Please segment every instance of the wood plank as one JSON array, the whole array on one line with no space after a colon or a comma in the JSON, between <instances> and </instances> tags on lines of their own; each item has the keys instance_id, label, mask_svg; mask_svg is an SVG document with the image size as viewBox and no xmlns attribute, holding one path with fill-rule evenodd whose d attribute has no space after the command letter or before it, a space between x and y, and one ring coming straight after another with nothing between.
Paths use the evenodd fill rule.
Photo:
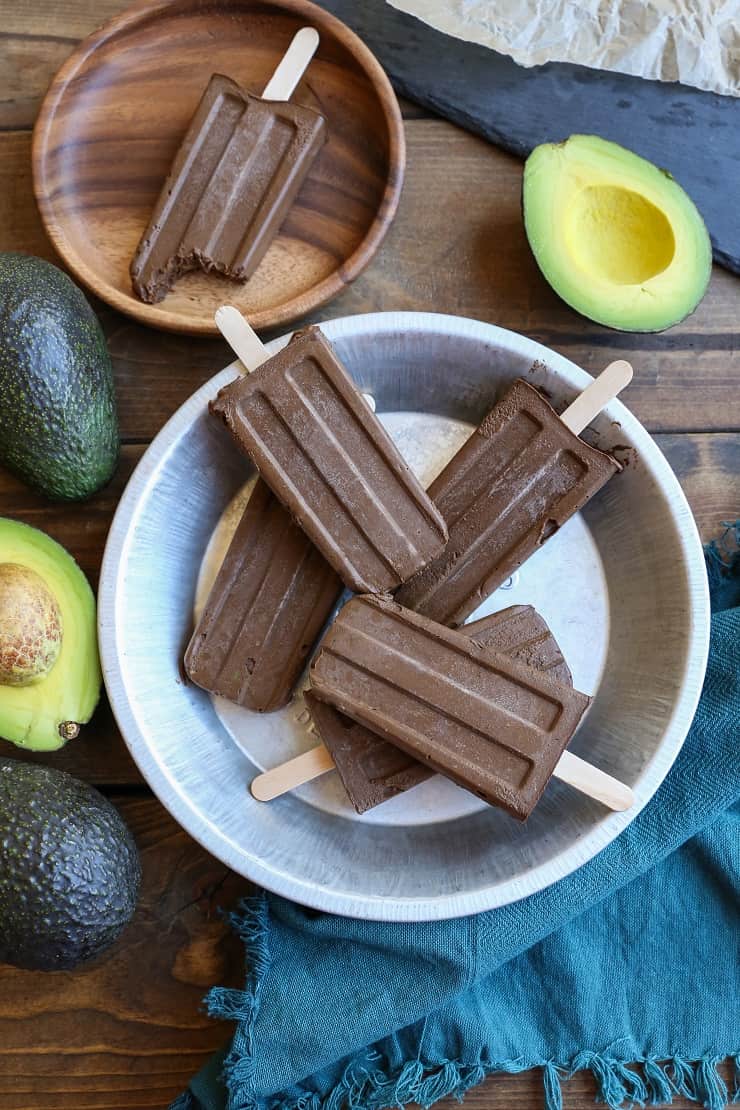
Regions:
<instances>
[{"instance_id":1,"label":"wood plank","mask_svg":"<svg viewBox=\"0 0 740 1110\"><path fill-rule=\"evenodd\" d=\"M57 35L17 32L10 30L11 6L3 1L0 5L0 53L4 61L0 73L0 129L14 130L31 128L39 110L44 93L54 75L69 54L77 40L67 33ZM24 5L13 5L14 11L18 11Z\"/></svg>"},{"instance_id":2,"label":"wood plank","mask_svg":"<svg viewBox=\"0 0 740 1110\"><path fill-rule=\"evenodd\" d=\"M466 1110L544 1110L544 1099L541 1074L538 1069L512 1076L499 1075L491 1077L466 1095L464 1103ZM604 1107L603 1103L595 1103L596 1084L590 1073L580 1071L572 1079L562 1082L563 1110L597 1110ZM672 1110L696 1110L696 1103L675 1095L671 1104ZM438 1110L459 1110L460 1103L451 1097L437 1103ZM732 1065L723 1062L718 1069L732 1091Z\"/></svg>"},{"instance_id":3,"label":"wood plank","mask_svg":"<svg viewBox=\"0 0 740 1110\"><path fill-rule=\"evenodd\" d=\"M96 581L109 524L122 488L144 450L143 445L123 448L121 464L111 486L86 503L77 505L53 506L31 493L17 480L0 469L0 512L42 528L67 546L92 580ZM706 541L720 533L723 520L734 519L740 514L740 434L657 435L656 440L680 479L696 517L702 538ZM78 738L56 753L37 756L0 741L0 749L4 755L30 762L48 763L93 783L109 785L141 785L143 781L117 729L109 706L104 696L96 715Z\"/></svg>"},{"instance_id":4,"label":"wood plank","mask_svg":"<svg viewBox=\"0 0 740 1110\"><path fill-rule=\"evenodd\" d=\"M80 40L122 9L123 5L117 0L107 0L103 3L80 3L67 19L68 3L54 5L48 13L48 24L43 27L34 9L0 0L0 55L4 59L0 73L0 130L32 129L43 98L54 75ZM427 118L431 114L424 107L403 98L399 98L403 116L410 118Z\"/></svg>"},{"instance_id":5,"label":"wood plank","mask_svg":"<svg viewBox=\"0 0 740 1110\"><path fill-rule=\"evenodd\" d=\"M16 3L12 0L0 0L0 24L4 32L19 36L23 35L37 37L60 36L77 41L127 7L123 0L36 0L32 5Z\"/></svg>"},{"instance_id":6,"label":"wood plank","mask_svg":"<svg viewBox=\"0 0 740 1110\"><path fill-rule=\"evenodd\" d=\"M740 429L740 348L735 335L740 301L740 284L735 276L715 267L708 295L694 315L666 333L641 335L615 332L584 320L560 301L539 274L526 242L519 207L521 164L515 159L443 121L417 119L406 122L410 164L397 220L371 267L342 296L311 318L317 320L353 313L394 309L439 311L479 318L527 334L563 353L594 373L613 357L625 357L634 363L636 375L625 399L652 431L723 431ZM126 440L149 440L171 414L198 386L229 361L226 346L219 340L193 340L144 328L98 304L115 366L122 432ZM31 200L30 137L24 132L0 134L0 249L21 249L53 258Z\"/></svg>"},{"instance_id":7,"label":"wood plank","mask_svg":"<svg viewBox=\"0 0 740 1110\"><path fill-rule=\"evenodd\" d=\"M679 479L694 514L703 542L707 542L721 533L723 521L735 521L740 515L740 435L678 435L657 435L656 440Z\"/></svg>"},{"instance_id":8,"label":"wood plank","mask_svg":"<svg viewBox=\"0 0 740 1110\"><path fill-rule=\"evenodd\" d=\"M141 849L144 879L140 902L132 924L109 953L74 973L31 973L0 965L0 1102L5 1110L162 1110L215 1049L225 1041L231 1026L210 1021L199 1008L203 993L213 984L241 985L244 958L240 943L228 933L216 909L235 906L249 885L211 857L181 830L154 799L114 798ZM495 1076L466 1096L466 1106L475 1110L534 1110L543 1106L541 1075L536 1071L514 1076ZM582 1073L563 1085L565 1110L593 1108L594 1086L591 1076ZM686 1110L694 1104L680 1098L673 1102L674 1110ZM439 1104L441 1110L453 1110L458 1104L450 1098Z\"/></svg>"},{"instance_id":9,"label":"wood plank","mask_svg":"<svg viewBox=\"0 0 740 1110\"><path fill-rule=\"evenodd\" d=\"M240 944L228 931L216 910L219 905L234 905L247 885L194 843L153 799L115 798L141 849L144 876L142 894L133 923L110 953L76 973L29 973L0 965L0 1101L6 1110L41 1110L116 1107L124 1110L165 1106L227 1035L229 1027L210 1021L199 1009L203 992L213 983L239 984L244 958Z\"/></svg>"},{"instance_id":10,"label":"wood plank","mask_svg":"<svg viewBox=\"0 0 740 1110\"><path fill-rule=\"evenodd\" d=\"M572 133L596 133L630 146L662 166L668 166L694 197L710 226L717 257L736 270L740 264L740 220L730 199L737 170L736 124L738 107L731 97L721 97L691 88L563 64L524 69L503 55L442 35L420 21L394 9L383 0L325 0L324 6L348 23L380 58L400 92L521 155L540 142L562 139ZM0 0L0 47L7 61L0 75L0 127L30 126L44 91L73 44L123 8L119 0L67 0L61 5L49 0L30 6Z\"/></svg>"}]
</instances>

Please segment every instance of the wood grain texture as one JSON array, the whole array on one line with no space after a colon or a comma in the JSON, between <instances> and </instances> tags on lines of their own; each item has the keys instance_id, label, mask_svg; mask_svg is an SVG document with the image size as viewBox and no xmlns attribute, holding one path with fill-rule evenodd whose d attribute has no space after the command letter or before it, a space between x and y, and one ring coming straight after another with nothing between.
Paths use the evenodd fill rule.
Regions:
<instances>
[{"instance_id":1,"label":"wood grain texture","mask_svg":"<svg viewBox=\"0 0 740 1110\"><path fill-rule=\"evenodd\" d=\"M404 133L397 101L385 74L366 47L344 25L306 0L220 0L205 6L198 0L141 0L83 42L59 70L42 105L34 133L33 160L35 193L48 235L75 276L109 304L146 324L190 334L215 335L213 312L224 301L235 303L258 328L284 324L327 302L362 271L373 256L395 213L404 173ZM250 91L260 95L298 28L312 24L321 34L320 46L292 100L321 112L328 124L328 137L257 272L244 284L196 271L179 280L160 304L145 304L132 292L129 266L183 136L212 73L224 73Z\"/></svg>"},{"instance_id":2,"label":"wood grain texture","mask_svg":"<svg viewBox=\"0 0 740 1110\"><path fill-rule=\"evenodd\" d=\"M505 55L447 36L381 0L325 0L326 6L356 30L374 50L401 92L519 156L526 156L537 144L562 140L573 134L595 134L621 144L671 172L686 189L702 213L711 235L716 260L740 273L740 211L734 202L740 170L740 100L670 82L650 81L623 74L556 62L524 69Z\"/></svg>"},{"instance_id":3,"label":"wood grain texture","mask_svg":"<svg viewBox=\"0 0 740 1110\"><path fill-rule=\"evenodd\" d=\"M650 431L740 431L740 352L736 322L740 306L740 280L715 266L707 296L692 317L665 333L643 335L615 332L585 320L559 300L538 271L525 238L520 213L521 165L516 159L442 121L418 119L407 121L408 173L398 215L371 268L330 305L308 317L314 321L345 314L398 308L456 313L499 324L542 341L595 373L611 358L626 357L635 367L635 378L624 399ZM200 384L230 360L225 343L164 334L140 326L98 303L116 369L122 433L126 440L147 441ZM26 133L0 133L0 249L19 249L54 258L30 196L29 137Z\"/></svg>"},{"instance_id":4,"label":"wood grain texture","mask_svg":"<svg viewBox=\"0 0 740 1110\"><path fill-rule=\"evenodd\" d=\"M44 25L35 31L30 31L27 16L32 9L24 4L11 8L6 0L1 0L0 7L2 18L0 25L0 53L4 59L0 74L0 129L13 130L32 129L45 94L54 76L79 41L121 10L119 0L106 0L93 12L89 3L80 4L77 16L66 19L68 4L55 4L45 14ZM430 113L419 104L401 98L399 102L404 118L426 118Z\"/></svg>"},{"instance_id":5,"label":"wood grain texture","mask_svg":"<svg viewBox=\"0 0 740 1110\"><path fill-rule=\"evenodd\" d=\"M212 1050L222 1043L229 1029L207 1019L199 1007L204 991L216 981L236 985L242 977L243 953L217 914L217 907L233 905L247 885L196 846L154 800L115 798L141 849L144 885L135 918L114 948L98 961L75 973L37 974L0 966L0 1100L5 1110L82 1110L107 1107L134 1110L165 1107Z\"/></svg>"},{"instance_id":6,"label":"wood grain texture","mask_svg":"<svg viewBox=\"0 0 740 1110\"><path fill-rule=\"evenodd\" d=\"M520 155L539 142L561 139L574 132L594 132L624 143L660 164L669 166L692 194L711 225L717 254L736 269L740 262L740 217L729 200L738 173L737 100L677 85L643 81L626 75L597 73L582 67L558 64L527 70L485 48L451 39L380 0L325 0L324 6L349 23L373 49L401 92ZM4 0L7 10L0 37L10 62L0 75L0 126L28 126L52 75L66 55L62 44L82 37L120 10L119 0L104 0L93 10L89 0L13 5ZM19 67L24 69L22 88L17 79Z\"/></svg>"},{"instance_id":7,"label":"wood grain texture","mask_svg":"<svg viewBox=\"0 0 740 1110\"><path fill-rule=\"evenodd\" d=\"M242 954L213 913L216 904L232 905L246 887L186 836L146 792L104 701L83 737L42 761L125 792L116 798L143 851L145 888L135 921L108 958L77 974L41 975L0 967L0 1101L6 1110L162 1110L228 1032L198 1011L203 991L215 981L240 981ZM475 316L530 334L593 370L612 357L629 357L637 371L627 402L652 431L737 432L740 428L740 360L736 335L740 288L730 275L716 270L706 299L695 315L663 336L622 335L589 323L562 304L540 277L523 238L519 208L521 170L517 161L443 122L415 118L406 124L409 170L398 218L369 271L314 319L386 308L426 309ZM224 343L154 333L97 302L114 359L123 434L127 442L114 483L86 504L61 508L49 504L0 471L0 511L44 528L69 547L95 582L107 530L117 498L147 442L188 395L229 359ZM35 4L0 2L0 250L21 249L55 260L32 199L29 134L42 94L73 44L120 10L123 0L39 0ZM705 539L740 511L740 434L669 434L656 437L683 484ZM538 1072L492 1078L465 1098L469 1110L539 1110L544 1105ZM593 1107L594 1085L590 1075L580 1074L563 1086L565 1110ZM684 1110L695 1104L677 1098L673 1107ZM2 743L3 754L20 755Z\"/></svg>"},{"instance_id":8,"label":"wood grain texture","mask_svg":"<svg viewBox=\"0 0 740 1110\"><path fill-rule=\"evenodd\" d=\"M37 0L33 5L16 3L12 0L2 0L0 10L2 31L18 38L22 37L39 39L54 38L69 38L73 41L78 41L118 13L126 6L118 0L62 0Z\"/></svg>"},{"instance_id":9,"label":"wood grain texture","mask_svg":"<svg viewBox=\"0 0 740 1110\"><path fill-rule=\"evenodd\" d=\"M540 1071L530 1071L517 1076L493 1076L467 1095L464 1103L466 1110L544 1110L544 1099ZM596 1086L593 1077L588 1073L581 1072L562 1084L563 1110L594 1110L594 1106L604 1106L595 1102ZM677 1095L671 1105L674 1110L696 1110L697 1104ZM450 1097L437 1104L437 1110L459 1110L459 1103ZM720 1065L719 1071L731 1085L731 1065Z\"/></svg>"},{"instance_id":10,"label":"wood grain texture","mask_svg":"<svg viewBox=\"0 0 740 1110\"><path fill-rule=\"evenodd\" d=\"M5 1110L163 1110L207 1059L226 1040L231 1026L210 1021L199 1008L204 992L215 983L238 986L243 981L243 954L240 943L228 933L216 909L233 907L249 886L204 852L172 820L154 799L112 797L134 833L143 858L143 886L139 907L131 925L107 955L76 973L37 974L0 966L0 1102ZM467 1110L539 1110L543 1105L541 1076L536 1070L516 1076L495 1076L466 1095ZM590 1075L581 1073L563 1085L564 1110L583 1110L593 1106L594 1084ZM696 1105L678 1097L673 1104L675 1110L685 1110ZM441 1110L451 1110L460 1104L449 1098L438 1104Z\"/></svg>"},{"instance_id":11,"label":"wood grain texture","mask_svg":"<svg viewBox=\"0 0 740 1110\"><path fill-rule=\"evenodd\" d=\"M721 533L723 521L733 521L740 516L740 434L712 435L694 435L676 434L656 436L656 440L678 477L694 514L703 541L707 542Z\"/></svg>"}]
</instances>

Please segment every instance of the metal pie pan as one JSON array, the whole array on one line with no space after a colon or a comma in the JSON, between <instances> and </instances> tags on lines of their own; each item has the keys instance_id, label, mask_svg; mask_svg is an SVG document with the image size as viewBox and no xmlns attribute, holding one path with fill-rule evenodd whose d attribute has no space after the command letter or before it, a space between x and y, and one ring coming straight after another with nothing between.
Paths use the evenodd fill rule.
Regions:
<instances>
[{"instance_id":1,"label":"metal pie pan","mask_svg":"<svg viewBox=\"0 0 740 1110\"><path fill-rule=\"evenodd\" d=\"M595 697L570 749L633 786L637 805L628 813L614 814L554 780L529 821L522 825L438 777L361 817L350 808L335 772L266 806L251 799L247 785L255 773L315 744L299 690L286 710L262 716L232 707L184 681L181 660L192 629L196 589L214 569L203 561L217 529L222 543L229 523L221 517L250 477L250 466L207 410L208 400L236 373L233 366L216 375L180 408L144 454L120 502L107 543L100 582L99 629L104 675L113 710L132 755L161 802L196 840L235 871L302 904L351 916L384 920L434 920L469 914L518 900L571 873L614 839L653 795L681 748L698 703L709 646L709 603L701 545L691 513L675 476L652 438L622 403L613 401L588 431L600 447L618 450L628 466L473 616L518 602L538 607L560 641L578 687ZM564 405L589 383L589 376L570 361L525 337L472 319L424 313L382 313L338 319L321 325L360 387L375 397L377 410L409 460L427 481L514 378L524 376L547 391L556 406Z\"/></svg>"}]
</instances>

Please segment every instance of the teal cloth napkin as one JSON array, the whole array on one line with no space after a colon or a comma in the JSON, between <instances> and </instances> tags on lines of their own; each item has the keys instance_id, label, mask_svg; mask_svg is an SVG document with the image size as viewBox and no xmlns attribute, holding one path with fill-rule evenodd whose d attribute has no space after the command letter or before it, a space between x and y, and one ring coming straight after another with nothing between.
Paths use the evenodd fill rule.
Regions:
<instances>
[{"instance_id":1,"label":"teal cloth napkin","mask_svg":"<svg viewBox=\"0 0 740 1110\"><path fill-rule=\"evenodd\" d=\"M547 1110L561 1110L560 1078L589 1068L597 1079L599 1098L610 1107L669 1103L676 1092L718 1110L731 1098L717 1064L731 1056L740 1075L740 572L736 527L706 550L713 609L710 660L700 707L679 758L654 798L617 840L574 874L520 902L468 918L428 924L387 924L357 921L311 911L266 893L245 901L230 919L247 947L246 989L213 988L205 999L210 1014L237 1022L231 1044L199 1073L170 1110L372 1110L415 1103L427 1106L446 1095L460 1095L490 1074L542 1067Z\"/></svg>"}]
</instances>

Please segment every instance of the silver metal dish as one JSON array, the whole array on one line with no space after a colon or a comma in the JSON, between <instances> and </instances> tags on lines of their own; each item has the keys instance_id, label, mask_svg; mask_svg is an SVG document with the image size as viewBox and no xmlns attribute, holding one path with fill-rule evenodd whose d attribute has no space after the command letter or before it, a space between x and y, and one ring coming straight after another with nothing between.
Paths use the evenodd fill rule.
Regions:
<instances>
[{"instance_id":1,"label":"silver metal dish","mask_svg":"<svg viewBox=\"0 0 740 1110\"><path fill-rule=\"evenodd\" d=\"M352 916L389 920L428 920L468 914L517 900L569 874L615 838L653 795L680 750L698 702L708 651L709 607L702 551L693 518L676 478L651 437L621 403L614 401L589 430L598 446L616 450L629 465L478 611L478 615L518 602L535 604L554 630L580 688L594 695L593 705L572 743L572 750L632 785L638 802L629 813L613 814L555 780L525 826L438 777L360 818L348 804L334 772L267 806L253 801L246 788L253 775L314 744L300 694L280 713L259 716L215 700L185 681L180 662L192 628L194 602L204 556L228 506L251 474L220 424L207 415L207 402L235 373L233 366L218 374L181 407L152 443L129 482L111 527L101 575L98 620L103 667L111 704L130 751L158 797L193 837L237 872L303 904ZM321 325L361 388L374 396L378 411L411 463L428 479L513 378L523 375L546 390L557 407L569 402L590 380L583 369L525 337L472 320L424 313L383 313L340 319ZM201 592L214 568L212 557L203 568ZM223 544L229 514L218 533Z\"/></svg>"}]
</instances>

